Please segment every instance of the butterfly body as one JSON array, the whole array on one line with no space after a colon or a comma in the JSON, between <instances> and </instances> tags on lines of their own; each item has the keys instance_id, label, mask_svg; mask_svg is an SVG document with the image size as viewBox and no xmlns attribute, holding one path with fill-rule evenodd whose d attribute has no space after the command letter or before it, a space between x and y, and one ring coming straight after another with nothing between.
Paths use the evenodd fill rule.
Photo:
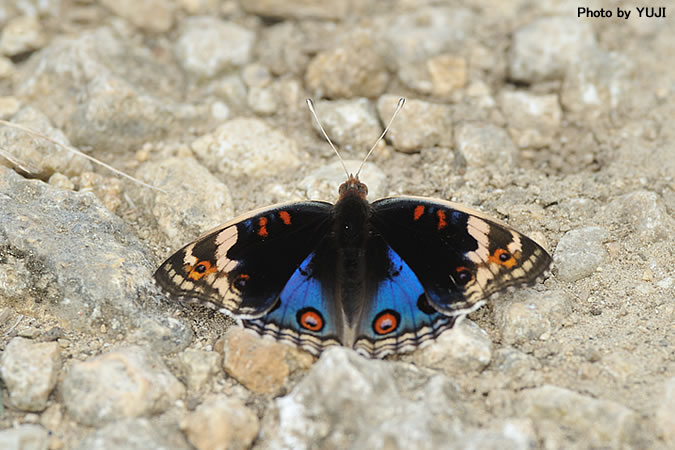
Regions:
<instances>
[{"instance_id":1,"label":"butterfly body","mask_svg":"<svg viewBox=\"0 0 675 450\"><path fill-rule=\"evenodd\" d=\"M456 319L480 307L489 296L506 288L534 282L550 265L551 259L544 249L527 237L479 213L448 202L418 197L390 197L370 203L366 200L367 186L351 175L340 188L338 202L299 202L278 205L255 211L225 224L178 251L158 268L154 278L170 295L204 303L241 319L244 326L264 335L302 347L317 355L329 345L345 345L369 356L382 357L388 354L410 351L452 327Z\"/></svg>"}]
</instances>

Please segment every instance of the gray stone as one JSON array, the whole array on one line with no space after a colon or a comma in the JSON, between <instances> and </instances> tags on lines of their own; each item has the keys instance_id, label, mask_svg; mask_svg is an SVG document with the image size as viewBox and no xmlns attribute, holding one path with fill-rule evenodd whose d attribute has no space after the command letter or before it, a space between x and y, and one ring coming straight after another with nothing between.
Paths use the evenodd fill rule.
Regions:
<instances>
[{"instance_id":1,"label":"gray stone","mask_svg":"<svg viewBox=\"0 0 675 450\"><path fill-rule=\"evenodd\" d=\"M604 262L607 256L607 252L602 243L609 238L607 231L599 227L586 227L584 228L568 231L560 240L554 253L555 268L557 271L557 277L563 281L573 282L589 276L596 270L598 266Z\"/></svg>"},{"instance_id":2,"label":"gray stone","mask_svg":"<svg viewBox=\"0 0 675 450\"><path fill-rule=\"evenodd\" d=\"M343 19L349 14L358 14L359 11L366 11L372 1L337 0L328 2L320 0L287 0L283 1L271 0L245 0L240 3L242 8L247 12L265 17L270 17L290 19L311 19L334 20Z\"/></svg>"},{"instance_id":3,"label":"gray stone","mask_svg":"<svg viewBox=\"0 0 675 450\"><path fill-rule=\"evenodd\" d=\"M581 21L576 18L559 16L555 17L540 18L516 31L514 35L509 56L509 66L510 76L515 80L528 83L534 83L547 80L562 79L570 66L583 56L585 51L595 47L596 42L590 22Z\"/></svg>"},{"instance_id":4,"label":"gray stone","mask_svg":"<svg viewBox=\"0 0 675 450\"><path fill-rule=\"evenodd\" d=\"M460 373L474 372L479 373L490 363L492 344L486 332L470 320L465 319L451 329L444 332L433 342L402 358L405 361L410 361L419 366L440 370L444 373L450 375Z\"/></svg>"},{"instance_id":5,"label":"gray stone","mask_svg":"<svg viewBox=\"0 0 675 450\"><path fill-rule=\"evenodd\" d=\"M428 449L439 448L457 440L464 427L460 417L466 417L456 397L456 388L446 376L425 374L411 366L390 361L367 360L348 348L332 347L325 351L307 376L302 379L288 395L277 399L274 414L278 418L277 429L269 428L262 433L269 437L268 448L288 448L301 449L314 448L319 442L324 449L361 448L379 448L385 441L390 448L407 448ZM415 385L414 393L408 392L408 385Z\"/></svg>"},{"instance_id":6,"label":"gray stone","mask_svg":"<svg viewBox=\"0 0 675 450\"><path fill-rule=\"evenodd\" d=\"M161 33L170 30L174 22L174 10L172 2L164 0L102 0L101 3L115 14L127 20L139 29L151 32Z\"/></svg>"},{"instance_id":7,"label":"gray stone","mask_svg":"<svg viewBox=\"0 0 675 450\"><path fill-rule=\"evenodd\" d=\"M635 233L642 239L652 242L671 239L675 228L675 219L669 214L663 201L658 194L648 191L636 191L616 198L604 207L600 217L604 223Z\"/></svg>"},{"instance_id":8,"label":"gray stone","mask_svg":"<svg viewBox=\"0 0 675 450\"><path fill-rule=\"evenodd\" d=\"M0 35L0 53L9 56L16 56L42 48L46 44L47 40L46 35L38 18L30 16L21 16L12 19L5 24Z\"/></svg>"},{"instance_id":9,"label":"gray stone","mask_svg":"<svg viewBox=\"0 0 675 450\"><path fill-rule=\"evenodd\" d=\"M399 68L398 76L407 86L422 94L429 95L436 97L447 97L464 87L467 81L468 73L467 63L465 58L447 54L441 54L430 58L422 64L418 63L408 63L402 64Z\"/></svg>"},{"instance_id":10,"label":"gray stone","mask_svg":"<svg viewBox=\"0 0 675 450\"><path fill-rule=\"evenodd\" d=\"M510 345L516 345L535 340L548 340L564 323L566 318L572 313L572 302L566 294L560 291L548 292L539 292L528 289L522 299L495 303L495 315L497 324L501 331L503 342Z\"/></svg>"},{"instance_id":11,"label":"gray stone","mask_svg":"<svg viewBox=\"0 0 675 450\"><path fill-rule=\"evenodd\" d=\"M664 390L663 395L660 399L660 403L657 408L655 415L655 421L659 434L669 446L675 447L675 377L670 377L664 384Z\"/></svg>"},{"instance_id":12,"label":"gray stone","mask_svg":"<svg viewBox=\"0 0 675 450\"><path fill-rule=\"evenodd\" d=\"M129 346L100 355L83 362L73 362L60 385L64 404L69 414L79 423L91 426L98 426L121 419L139 417L163 412L184 394L185 388L168 370L160 358L140 346Z\"/></svg>"},{"instance_id":13,"label":"gray stone","mask_svg":"<svg viewBox=\"0 0 675 450\"><path fill-rule=\"evenodd\" d=\"M501 96L500 107L507 121L510 134L516 146L523 148L539 148L552 145L553 141L561 126L562 114L557 95L535 95L525 92L504 91Z\"/></svg>"},{"instance_id":14,"label":"gray stone","mask_svg":"<svg viewBox=\"0 0 675 450\"><path fill-rule=\"evenodd\" d=\"M137 170L136 175L145 182L166 192L157 192L144 188L139 191L139 202L152 216L167 239L168 246L174 249L181 247L204 232L233 217L233 206L229 188L213 175L194 158L169 157L169 158L145 163Z\"/></svg>"},{"instance_id":15,"label":"gray stone","mask_svg":"<svg viewBox=\"0 0 675 450\"><path fill-rule=\"evenodd\" d=\"M181 422L181 427L191 444L199 450L221 449L242 450L250 448L259 431L259 422L257 416L238 399L229 398L221 394L210 396Z\"/></svg>"},{"instance_id":16,"label":"gray stone","mask_svg":"<svg viewBox=\"0 0 675 450\"><path fill-rule=\"evenodd\" d=\"M334 203L338 197L338 190L340 185L346 181L347 176L342 165L338 160L316 170L302 180L301 185L305 192L307 198L314 200L322 200ZM385 195L387 186L387 176L375 165L371 163L366 163L359 175L360 180L364 182L368 187L368 198L371 200L380 198ZM345 165L350 173L355 173L362 161L360 160L345 160Z\"/></svg>"},{"instance_id":17,"label":"gray stone","mask_svg":"<svg viewBox=\"0 0 675 450\"><path fill-rule=\"evenodd\" d=\"M220 372L222 364L222 358L219 353L212 351L190 349L186 349L178 355L178 368L181 374L181 378L186 384L188 389L192 391L199 391L206 387L215 374Z\"/></svg>"},{"instance_id":18,"label":"gray stone","mask_svg":"<svg viewBox=\"0 0 675 450\"><path fill-rule=\"evenodd\" d=\"M466 123L459 126L455 133L455 142L454 147L462 156L466 162L467 166L471 168L481 168L485 167L495 170L501 170L505 167L512 167L519 156L517 150L507 132L503 129L490 124Z\"/></svg>"},{"instance_id":19,"label":"gray stone","mask_svg":"<svg viewBox=\"0 0 675 450\"><path fill-rule=\"evenodd\" d=\"M136 43L131 43L107 27L83 33L69 39L56 39L22 65L17 90L19 97L47 115L57 128L63 130L75 147L91 146L102 152L120 153L137 148L149 141L163 138L171 132L182 135L181 127L175 125L180 119L203 121L194 107L171 100L182 81L182 72L165 60L159 61L151 50Z\"/></svg>"},{"instance_id":20,"label":"gray stone","mask_svg":"<svg viewBox=\"0 0 675 450\"><path fill-rule=\"evenodd\" d=\"M62 173L69 176L75 176L92 169L91 163L86 159L57 145L21 130L7 126L0 126L0 149L15 161L14 166L29 172L32 176L42 179L47 179L55 173ZM24 107L7 119L17 124L34 131L68 147L70 144L67 138L61 130L54 128L47 117L37 110L31 107Z\"/></svg>"},{"instance_id":21,"label":"gray stone","mask_svg":"<svg viewBox=\"0 0 675 450\"><path fill-rule=\"evenodd\" d=\"M28 424L22 424L4 430L0 430L0 447L4 450L48 450L48 431L38 425Z\"/></svg>"},{"instance_id":22,"label":"gray stone","mask_svg":"<svg viewBox=\"0 0 675 450\"><path fill-rule=\"evenodd\" d=\"M257 176L270 175L297 167L300 163L297 143L261 120L253 118L248 119L240 118L228 121L212 133L203 136L192 142L192 148L200 160L213 171L228 175L235 175Z\"/></svg>"},{"instance_id":23,"label":"gray stone","mask_svg":"<svg viewBox=\"0 0 675 450\"><path fill-rule=\"evenodd\" d=\"M537 427L545 422L551 423L555 427L565 427L568 437L573 443L587 447L596 447L623 448L630 447L635 437L639 435L639 416L632 410L622 405L612 401L595 399L564 388L550 385L540 387L523 391L521 395L522 409L525 415L532 419Z\"/></svg>"},{"instance_id":24,"label":"gray stone","mask_svg":"<svg viewBox=\"0 0 675 450\"><path fill-rule=\"evenodd\" d=\"M251 51L255 41L255 33L235 23L224 21L215 17L201 16L203 17L189 17L182 23L179 36L176 42L175 51L178 61L185 70L200 78L211 78L219 73L232 68L242 66L249 62Z\"/></svg>"},{"instance_id":25,"label":"gray stone","mask_svg":"<svg viewBox=\"0 0 675 450\"><path fill-rule=\"evenodd\" d=\"M133 419L123 419L109 424L97 429L78 444L76 450L146 450L150 449L163 450L187 450L191 448L179 432L175 431L175 427L158 426L143 417Z\"/></svg>"},{"instance_id":26,"label":"gray stone","mask_svg":"<svg viewBox=\"0 0 675 450\"><path fill-rule=\"evenodd\" d=\"M35 343L28 339L17 337L12 339L2 353L0 363L0 375L9 393L9 401L15 408L26 411L41 411L46 408L49 395L55 386L61 365L59 345L55 342Z\"/></svg>"},{"instance_id":27,"label":"gray stone","mask_svg":"<svg viewBox=\"0 0 675 450\"><path fill-rule=\"evenodd\" d=\"M383 130L374 107L367 98L356 98L348 100L322 101L317 102L316 107L317 113L328 135L335 144L348 151L354 150L365 156L365 152L370 149ZM311 121L316 131L320 134L320 130L315 120Z\"/></svg>"},{"instance_id":28,"label":"gray stone","mask_svg":"<svg viewBox=\"0 0 675 450\"><path fill-rule=\"evenodd\" d=\"M472 32L475 21L475 17L470 9L456 6L424 6L416 5L408 12L393 15L382 24L383 32L388 42L394 58L398 63L400 67L432 58L445 52L464 41Z\"/></svg>"},{"instance_id":29,"label":"gray stone","mask_svg":"<svg viewBox=\"0 0 675 450\"><path fill-rule=\"evenodd\" d=\"M306 71L305 80L308 88L316 97L339 98L364 97L373 98L383 93L389 81L389 76L384 59L379 55L374 44L374 37L369 32L355 32L345 38L341 45L335 48L321 52L311 61Z\"/></svg>"},{"instance_id":30,"label":"gray stone","mask_svg":"<svg viewBox=\"0 0 675 450\"><path fill-rule=\"evenodd\" d=\"M194 337L192 329L186 320L166 315L151 316L151 315L137 318L137 327L129 334L129 341L141 345L149 347L161 354L166 354L175 353L183 350L189 346Z\"/></svg>"},{"instance_id":31,"label":"gray stone","mask_svg":"<svg viewBox=\"0 0 675 450\"><path fill-rule=\"evenodd\" d=\"M607 114L617 109L621 104L627 100L631 88L633 76L633 64L628 58L618 53L595 50L589 52L568 68L561 90L561 102L568 114L575 113L586 119L590 119L602 114Z\"/></svg>"},{"instance_id":32,"label":"gray stone","mask_svg":"<svg viewBox=\"0 0 675 450\"><path fill-rule=\"evenodd\" d=\"M438 146L447 147L452 146L452 112L449 106L441 104L437 104L415 99L407 99L406 104L397 117L386 138L396 149L405 152L415 152L425 148ZM380 119L384 123L388 123L392 116L398 103L399 97L388 94L378 98L377 107Z\"/></svg>"},{"instance_id":33,"label":"gray stone","mask_svg":"<svg viewBox=\"0 0 675 450\"><path fill-rule=\"evenodd\" d=\"M10 170L0 166L0 276L0 306L10 305L18 312L34 316L45 311L69 326L80 330L93 328L98 329L104 323L111 330L125 332L141 322L149 314L138 302L139 293L148 287L154 267L151 257L129 228L119 218L103 207L91 193L79 193L58 189L36 180L25 180Z\"/></svg>"}]
</instances>

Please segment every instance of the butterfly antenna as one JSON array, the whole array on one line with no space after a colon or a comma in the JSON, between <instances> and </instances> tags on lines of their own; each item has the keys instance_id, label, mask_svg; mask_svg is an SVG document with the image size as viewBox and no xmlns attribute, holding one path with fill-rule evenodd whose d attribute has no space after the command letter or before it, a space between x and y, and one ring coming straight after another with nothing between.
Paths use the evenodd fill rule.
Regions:
<instances>
[{"instance_id":1,"label":"butterfly antenna","mask_svg":"<svg viewBox=\"0 0 675 450\"><path fill-rule=\"evenodd\" d=\"M390 128L395 118L404 105L405 103L405 97L400 97L395 110L392 116L384 130L369 151L359 167L358 171L356 173L357 178L365 163L373 152L379 143L384 137Z\"/></svg>"},{"instance_id":2,"label":"butterfly antenna","mask_svg":"<svg viewBox=\"0 0 675 450\"><path fill-rule=\"evenodd\" d=\"M348 178L350 176L349 172L345 164L343 159L329 137L323 127L316 113L312 99L308 98L306 101L309 109L311 113L316 121L323 135L329 144L336 154L340 161L344 169Z\"/></svg>"}]
</instances>

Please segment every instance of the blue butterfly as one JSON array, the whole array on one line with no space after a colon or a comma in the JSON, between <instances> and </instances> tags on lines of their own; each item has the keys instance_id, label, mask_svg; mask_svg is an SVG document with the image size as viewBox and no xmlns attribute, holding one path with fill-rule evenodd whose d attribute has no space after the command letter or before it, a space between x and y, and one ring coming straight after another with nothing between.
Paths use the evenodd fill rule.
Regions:
<instances>
[{"instance_id":1,"label":"blue butterfly","mask_svg":"<svg viewBox=\"0 0 675 450\"><path fill-rule=\"evenodd\" d=\"M240 319L243 326L282 341L297 345L316 355L330 345L345 345L373 358L410 351L455 325L457 319L479 308L491 295L508 288L532 283L548 269L552 258L543 248L526 236L477 212L446 201L417 197L391 197L368 203L367 186L358 179L358 172L341 185L337 203L314 201L286 203L256 210L233 220L197 239L168 258L155 272L156 283L172 296L202 303Z\"/></svg>"}]
</instances>

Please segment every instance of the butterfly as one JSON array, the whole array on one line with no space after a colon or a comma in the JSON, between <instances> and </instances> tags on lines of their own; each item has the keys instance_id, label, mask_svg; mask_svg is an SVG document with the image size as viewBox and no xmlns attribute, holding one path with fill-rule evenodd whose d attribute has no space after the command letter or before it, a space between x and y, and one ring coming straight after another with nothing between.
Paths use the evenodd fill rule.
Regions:
<instances>
[{"instance_id":1,"label":"butterfly","mask_svg":"<svg viewBox=\"0 0 675 450\"><path fill-rule=\"evenodd\" d=\"M435 338L455 324L457 320L482 306L490 296L506 289L532 283L545 273L551 262L551 256L536 242L511 228L478 212L451 202L423 197L401 196L380 199L370 203L366 198L368 190L356 172L340 185L338 202L309 201L285 203L256 210L234 219L207 233L170 256L155 272L155 280L170 296L204 304L237 318L243 326L263 335L301 347L316 355L331 345L346 345L367 356L380 358L390 354L408 352Z\"/></svg>"}]
</instances>

